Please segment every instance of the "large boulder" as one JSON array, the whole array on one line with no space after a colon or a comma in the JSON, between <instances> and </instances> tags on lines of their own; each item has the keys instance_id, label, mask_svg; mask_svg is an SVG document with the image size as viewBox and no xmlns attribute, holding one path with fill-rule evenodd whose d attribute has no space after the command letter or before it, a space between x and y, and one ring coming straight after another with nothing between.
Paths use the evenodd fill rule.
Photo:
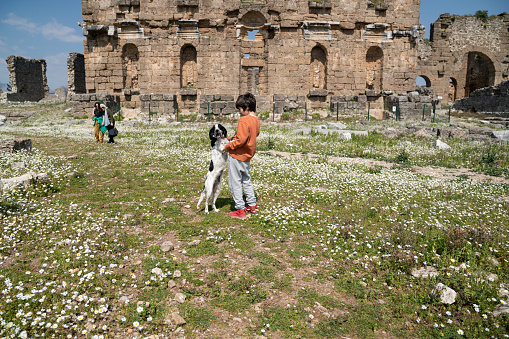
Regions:
<instances>
[{"instance_id":1,"label":"large boulder","mask_svg":"<svg viewBox=\"0 0 509 339\"><path fill-rule=\"evenodd\" d=\"M441 283L437 283L433 289L431 294L437 297L439 297L440 301L445 304L453 304L455 301L457 294L454 290L447 286Z\"/></svg>"},{"instance_id":2,"label":"large boulder","mask_svg":"<svg viewBox=\"0 0 509 339\"><path fill-rule=\"evenodd\" d=\"M32 151L32 143L31 139L23 139L19 138L21 139L12 139L0 140L0 152L8 152L10 153L18 151L23 150L30 152Z\"/></svg>"}]
</instances>

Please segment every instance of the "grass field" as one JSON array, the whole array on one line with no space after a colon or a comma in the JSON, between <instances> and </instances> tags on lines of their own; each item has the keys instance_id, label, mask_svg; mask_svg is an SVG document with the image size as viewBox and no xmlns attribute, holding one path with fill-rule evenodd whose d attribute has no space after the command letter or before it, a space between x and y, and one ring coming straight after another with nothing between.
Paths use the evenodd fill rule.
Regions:
<instances>
[{"instance_id":1,"label":"grass field","mask_svg":"<svg viewBox=\"0 0 509 339\"><path fill-rule=\"evenodd\" d=\"M373 131L381 122L369 122L370 135L346 141L322 134L294 135L293 130L307 123L273 124L264 120L251 170L261 213L240 221L227 216L234 207L225 176L217 206L221 212L205 215L196 205L210 161L209 123L185 123L178 125L143 124L118 127L120 134L116 144L95 144L90 119L81 124L69 124L64 104L31 106L38 114L18 124L0 127L0 138L29 137L33 141L34 152L0 153L0 180L33 171L47 173L51 180L25 190L3 191L0 200L0 337L111 338L141 337L196 338L458 338L509 337L509 315L493 316L493 310L508 305L509 273L509 146L466 139L447 139L453 150L438 150L431 147L432 141L411 136L391 139ZM472 176L461 174L447 180L418 173L414 166L432 166L437 169L469 169ZM432 291L437 283L445 284L457 293L454 304L443 304ZM438 277L413 278L411 270L430 266L436 269ZM498 180L473 180L474 173L494 174ZM368 162L337 161L341 159L378 160L387 166L372 165ZM171 241L176 249L166 252L160 250L164 241ZM223 121L232 135L237 121ZM348 121L349 129L362 128L353 121ZM3 104L1 109L25 109ZM177 312L187 324L178 322ZM23 161L26 166L12 166Z\"/></svg>"}]
</instances>

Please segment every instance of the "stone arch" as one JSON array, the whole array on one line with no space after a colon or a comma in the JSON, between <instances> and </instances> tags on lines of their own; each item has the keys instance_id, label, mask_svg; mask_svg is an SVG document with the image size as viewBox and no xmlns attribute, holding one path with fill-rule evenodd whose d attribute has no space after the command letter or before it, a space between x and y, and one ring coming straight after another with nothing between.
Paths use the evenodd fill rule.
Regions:
<instances>
[{"instance_id":1,"label":"stone arch","mask_svg":"<svg viewBox=\"0 0 509 339\"><path fill-rule=\"evenodd\" d=\"M139 71L139 54L138 49L133 43L128 43L123 46L122 51L123 80L123 85L124 89L138 89L139 87L138 81Z\"/></svg>"},{"instance_id":2,"label":"stone arch","mask_svg":"<svg viewBox=\"0 0 509 339\"><path fill-rule=\"evenodd\" d=\"M451 77L449 80L448 100L449 102L453 102L456 101L457 95L457 81L455 78Z\"/></svg>"},{"instance_id":3,"label":"stone arch","mask_svg":"<svg viewBox=\"0 0 509 339\"><path fill-rule=\"evenodd\" d=\"M418 81L420 77L421 78L424 80L425 84L424 88L425 87L430 88L431 86L431 82L429 78L430 77L428 77L424 75L419 75L416 80L416 84L422 87L422 85L419 85Z\"/></svg>"},{"instance_id":4,"label":"stone arch","mask_svg":"<svg viewBox=\"0 0 509 339\"><path fill-rule=\"evenodd\" d=\"M242 40L263 40L265 31L263 28L267 21L265 17L261 12L252 10L244 14L240 20L241 25L240 34Z\"/></svg>"},{"instance_id":5,"label":"stone arch","mask_svg":"<svg viewBox=\"0 0 509 339\"><path fill-rule=\"evenodd\" d=\"M481 52L473 51L469 51L467 57L467 67L466 71L465 92L466 97L470 96L470 93L477 89L486 87L493 86L495 82L495 67L493 61L485 54Z\"/></svg>"},{"instance_id":6,"label":"stone arch","mask_svg":"<svg viewBox=\"0 0 509 339\"><path fill-rule=\"evenodd\" d=\"M180 72L180 82L181 87L195 88L197 79L197 55L196 48L191 45L184 45L181 50L180 59L180 63L181 67Z\"/></svg>"},{"instance_id":7,"label":"stone arch","mask_svg":"<svg viewBox=\"0 0 509 339\"><path fill-rule=\"evenodd\" d=\"M327 89L327 53L324 47L317 45L311 50L310 71L310 77L311 89Z\"/></svg>"},{"instance_id":8,"label":"stone arch","mask_svg":"<svg viewBox=\"0 0 509 339\"><path fill-rule=\"evenodd\" d=\"M383 60L384 56L383 51L380 47L376 46L371 46L368 50L366 54L366 89L378 91L382 90L383 86Z\"/></svg>"}]
</instances>

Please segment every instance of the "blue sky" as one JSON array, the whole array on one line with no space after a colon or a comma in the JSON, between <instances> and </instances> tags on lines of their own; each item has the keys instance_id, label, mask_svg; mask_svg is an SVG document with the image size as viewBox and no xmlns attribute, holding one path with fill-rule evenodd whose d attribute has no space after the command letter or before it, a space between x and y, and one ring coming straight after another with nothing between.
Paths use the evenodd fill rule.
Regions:
<instances>
[{"instance_id":1,"label":"blue sky","mask_svg":"<svg viewBox=\"0 0 509 339\"><path fill-rule=\"evenodd\" d=\"M5 59L10 55L16 55L35 59L44 58L47 63L47 74L48 82L51 91L60 86L67 86L67 70L66 63L67 55L71 52L83 53L83 37L78 22L82 21L80 0L53 0L49 1L31 0L0 0L0 83L8 83L9 79ZM421 0L421 10L420 23L426 26L426 34L429 35L429 25L437 19L441 13L459 14L457 15L473 14L478 10L488 10L490 15L509 12L509 0L486 0L482 2L471 0Z\"/></svg>"}]
</instances>

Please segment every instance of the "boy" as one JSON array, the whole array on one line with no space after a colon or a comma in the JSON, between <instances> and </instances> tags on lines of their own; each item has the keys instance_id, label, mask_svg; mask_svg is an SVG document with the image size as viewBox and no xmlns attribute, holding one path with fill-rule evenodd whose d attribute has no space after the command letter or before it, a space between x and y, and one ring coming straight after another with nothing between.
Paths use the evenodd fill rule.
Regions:
<instances>
[{"instance_id":1,"label":"boy","mask_svg":"<svg viewBox=\"0 0 509 339\"><path fill-rule=\"evenodd\" d=\"M249 164L256 151L256 139L260 132L260 123L255 114L256 110L256 100L253 94L247 93L239 96L236 102L236 107L239 111L241 116L238 122L237 132L230 140L229 144L225 145L223 152L229 152L228 167L229 188L235 203L235 211L228 213L232 218L246 219L246 211L257 215L258 209L254 190L250 178ZM246 196L247 208L243 198L243 190Z\"/></svg>"}]
</instances>

